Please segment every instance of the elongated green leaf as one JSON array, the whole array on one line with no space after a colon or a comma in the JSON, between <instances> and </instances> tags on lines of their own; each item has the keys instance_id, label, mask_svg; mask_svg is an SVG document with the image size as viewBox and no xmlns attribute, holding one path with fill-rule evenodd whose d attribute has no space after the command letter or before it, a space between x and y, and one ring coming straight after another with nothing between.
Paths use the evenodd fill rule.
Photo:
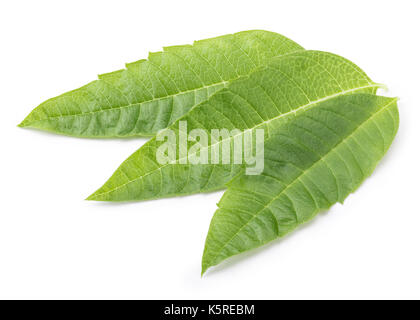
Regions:
<instances>
[{"instance_id":1,"label":"elongated green leaf","mask_svg":"<svg viewBox=\"0 0 420 320\"><path fill-rule=\"evenodd\" d=\"M317 105L318 102L328 100L340 95L358 92L375 93L378 85L370 80L363 71L346 59L329 53L314 51L300 51L274 59L267 67L263 67L243 79L233 82L206 101L196 107L170 127L176 134L179 142L178 129L181 121L186 121L189 131L198 128L205 128L210 134L210 129L239 129L243 132L264 129L266 136L274 129L294 118L297 113L304 113ZM162 143L153 138L127 159L101 188L87 199L92 200L115 201L141 200L196 193L220 189L240 170L241 165L232 165L233 159L227 164L183 164L178 153L176 161L161 165L156 160L156 151ZM223 139L213 143L209 142L207 149L213 146L221 145ZM231 136L223 140L233 143L234 138Z\"/></svg>"},{"instance_id":2,"label":"elongated green leaf","mask_svg":"<svg viewBox=\"0 0 420 320\"><path fill-rule=\"evenodd\" d=\"M298 116L276 132L266 143L264 172L258 176L241 175L230 182L210 225L202 261L202 272L229 257L262 245L286 234L337 202L341 202L362 183L364 179L370 175L391 144L398 128L398 113L396 99L375 96L368 94L344 96L320 103L318 107Z\"/></svg>"},{"instance_id":3,"label":"elongated green leaf","mask_svg":"<svg viewBox=\"0 0 420 320\"><path fill-rule=\"evenodd\" d=\"M227 85L231 81L249 73L257 67L265 64L272 58L287 53L303 49L298 44L278 34L266 31L252 30L195 42L193 45L166 47L163 52L150 53L149 59L127 64L126 69L99 76L100 80L94 81L78 89L48 100L33 110L19 126L36 128L67 135L86 137L118 137L142 135L149 136L166 127L190 110L193 106L208 99L211 95Z\"/></svg>"}]
</instances>

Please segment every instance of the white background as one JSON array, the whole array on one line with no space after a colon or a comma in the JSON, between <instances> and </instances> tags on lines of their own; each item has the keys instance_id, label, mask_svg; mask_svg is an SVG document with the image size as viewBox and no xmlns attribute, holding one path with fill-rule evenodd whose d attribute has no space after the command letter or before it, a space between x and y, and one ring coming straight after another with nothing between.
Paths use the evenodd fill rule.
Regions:
<instances>
[{"instance_id":1,"label":"white background","mask_svg":"<svg viewBox=\"0 0 420 320\"><path fill-rule=\"evenodd\" d=\"M420 25L418 1L254 1L43 1L2 1L0 5L0 263L0 298L126 298L130 299L247 298L281 299L288 298L420 298L419 132L420 128L419 35ZM386 95L400 97L400 131L391 149L372 176L342 205L337 205L289 236L263 248L230 260L200 277L201 256L209 223L222 192L154 201L120 204L87 202L82 200L103 183L122 161L144 143L146 139L114 140L77 139L15 127L33 108L46 99L83 85L96 78L96 74L121 69L125 63L145 58L149 51L158 51L164 46L189 43L196 40L249 29L264 29L284 34L307 48L334 52L354 61L377 82L387 84L390 90Z\"/></svg>"}]
</instances>

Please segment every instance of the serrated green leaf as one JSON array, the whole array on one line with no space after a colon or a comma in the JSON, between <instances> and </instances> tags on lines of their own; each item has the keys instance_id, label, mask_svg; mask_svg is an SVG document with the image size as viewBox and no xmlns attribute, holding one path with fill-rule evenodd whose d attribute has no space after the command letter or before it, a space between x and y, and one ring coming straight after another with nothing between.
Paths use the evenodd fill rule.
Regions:
<instances>
[{"instance_id":1,"label":"serrated green leaf","mask_svg":"<svg viewBox=\"0 0 420 320\"><path fill-rule=\"evenodd\" d=\"M329 53L316 51L300 51L275 58L267 67L262 67L247 77L233 82L206 101L196 107L169 128L178 135L179 121L187 121L189 131L196 128L206 129L221 128L253 131L257 129L264 129L267 137L276 128L294 118L297 113L304 113L316 106L319 102L328 100L340 95L362 92L374 93L379 85L371 81L362 70L344 58ZM220 189L241 169L241 165L221 164L198 164L192 165L179 163L179 153L177 157L177 164L171 163L162 166L156 160L156 150L163 143L153 138L125 161L102 187L87 199L91 200L114 201L143 200L189 194ZM234 138L230 137L228 141L232 143ZM208 149L212 146L210 142Z\"/></svg>"},{"instance_id":2,"label":"serrated green leaf","mask_svg":"<svg viewBox=\"0 0 420 320\"><path fill-rule=\"evenodd\" d=\"M168 126L191 109L195 105L203 101L238 77L248 74L257 67L263 65L272 58L287 53L303 49L298 44L278 34L266 31L252 30L205 40L197 41L192 45L166 47L163 52L150 53L148 59L127 64L126 69L98 76L99 80L94 81L82 87L46 101L33 110L19 126L36 128L62 134L81 137L108 137L149 136Z\"/></svg>"},{"instance_id":3,"label":"serrated green leaf","mask_svg":"<svg viewBox=\"0 0 420 320\"><path fill-rule=\"evenodd\" d=\"M338 202L342 202L352 192L370 175L391 144L398 129L398 112L396 99L366 94L356 94L337 98L322 103L305 113L298 116L278 130L266 143L264 172L258 176L241 175L229 183L228 187L219 204L210 226L202 260L202 272L231 256L253 249L282 236L291 231L301 224L313 218L316 214Z\"/></svg>"}]
</instances>

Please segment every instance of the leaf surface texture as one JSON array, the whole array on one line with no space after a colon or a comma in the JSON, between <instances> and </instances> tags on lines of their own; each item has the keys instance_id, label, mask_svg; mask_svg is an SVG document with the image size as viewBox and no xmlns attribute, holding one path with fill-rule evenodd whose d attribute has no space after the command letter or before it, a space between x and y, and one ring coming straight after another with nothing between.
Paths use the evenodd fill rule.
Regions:
<instances>
[{"instance_id":1,"label":"leaf surface texture","mask_svg":"<svg viewBox=\"0 0 420 320\"><path fill-rule=\"evenodd\" d=\"M317 107L299 115L278 130L266 143L264 172L258 176L241 175L231 181L219 204L209 229L202 261L202 272L232 256L259 246L283 236L337 202L341 202L362 183L364 179L370 175L391 144L397 131L399 122L396 99L381 97L369 94L356 94L336 98L328 101L321 102Z\"/></svg>"},{"instance_id":2,"label":"leaf surface texture","mask_svg":"<svg viewBox=\"0 0 420 320\"><path fill-rule=\"evenodd\" d=\"M261 67L248 76L233 82L193 109L169 127L178 135L179 121L187 121L189 131L196 128L207 129L220 128L246 130L264 129L267 139L274 130L299 114L317 107L319 102L329 100L341 95L359 92L375 93L379 85L370 80L362 70L346 59L330 53L315 51L299 51L273 59L268 66ZM156 162L156 150L163 143L153 138L124 162L104 185L87 199L94 200L115 201L142 200L204 192L220 189L241 170L241 165L212 164L194 165L185 164L176 163L162 165ZM229 137L228 141L233 144L233 137ZM209 143L208 150L213 145Z\"/></svg>"},{"instance_id":3,"label":"leaf surface texture","mask_svg":"<svg viewBox=\"0 0 420 320\"><path fill-rule=\"evenodd\" d=\"M284 36L266 31L254 30L198 41L191 45L166 47L162 52L150 53L148 59L127 64L126 69L98 76L99 80L94 81L82 87L46 101L33 110L19 126L30 127L78 137L108 137L149 136L168 126L195 106L236 79L249 73L256 68L267 63L271 58L302 49L299 45Z\"/></svg>"}]
</instances>

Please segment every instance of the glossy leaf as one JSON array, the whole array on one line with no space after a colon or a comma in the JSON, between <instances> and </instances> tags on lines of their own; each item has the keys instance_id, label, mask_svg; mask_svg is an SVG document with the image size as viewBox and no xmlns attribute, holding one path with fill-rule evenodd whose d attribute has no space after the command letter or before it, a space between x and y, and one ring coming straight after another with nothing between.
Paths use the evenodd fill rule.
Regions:
<instances>
[{"instance_id":1,"label":"glossy leaf","mask_svg":"<svg viewBox=\"0 0 420 320\"><path fill-rule=\"evenodd\" d=\"M168 126L195 106L239 77L248 74L257 67L266 64L271 58L302 49L298 44L278 34L265 31L254 30L198 41L191 45L166 47L163 52L150 53L148 60L142 60L126 65L126 69L107 74L100 75L99 79L82 87L46 101L32 111L28 117L19 125L22 127L30 127L78 137L108 137L149 136Z\"/></svg>"},{"instance_id":2,"label":"glossy leaf","mask_svg":"<svg viewBox=\"0 0 420 320\"><path fill-rule=\"evenodd\" d=\"M301 114L277 130L266 143L264 172L258 176L241 175L229 183L228 188L221 200L211 223L206 242L202 263L202 272L232 256L259 246L283 236L337 202L341 202L369 176L390 146L398 129L398 113L396 99L375 96L368 94L357 94L337 98L322 102L316 107Z\"/></svg>"},{"instance_id":3,"label":"glossy leaf","mask_svg":"<svg viewBox=\"0 0 420 320\"><path fill-rule=\"evenodd\" d=\"M189 131L196 128L213 129L235 129L250 131L257 129L265 129L266 139L273 130L294 118L297 114L304 113L317 106L319 102L328 100L340 95L362 92L374 93L379 85L373 82L354 64L343 58L329 53L314 51L300 51L274 59L269 65L254 72L248 77L233 82L206 101L196 107L170 127L178 135L179 121L186 121ZM163 165L156 162L156 150L163 143L153 138L125 161L102 187L87 199L91 200L114 201L142 200L189 194L220 189L241 169L241 165L221 164L181 164L178 153L177 161ZM233 144L233 138L229 136L228 141ZM209 143L208 150L215 144Z\"/></svg>"}]
</instances>

